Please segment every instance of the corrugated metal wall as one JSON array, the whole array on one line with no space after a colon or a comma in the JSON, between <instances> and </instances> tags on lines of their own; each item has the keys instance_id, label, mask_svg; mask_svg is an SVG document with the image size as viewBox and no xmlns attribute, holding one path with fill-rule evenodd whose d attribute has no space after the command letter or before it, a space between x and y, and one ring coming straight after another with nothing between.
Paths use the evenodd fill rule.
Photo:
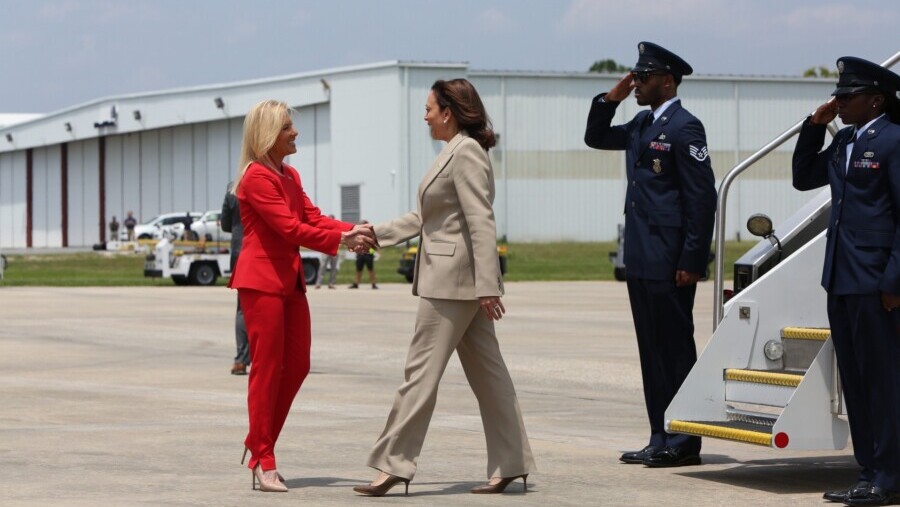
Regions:
<instances>
[{"instance_id":1,"label":"corrugated metal wall","mask_svg":"<svg viewBox=\"0 0 900 507\"><path fill-rule=\"evenodd\" d=\"M474 72L469 76L482 96L501 140L491 154L495 172L498 235L511 241L612 240L623 217L624 183L624 153L592 150L582 142L590 98L614 85L618 77ZM299 152L287 161L300 171L306 191L326 213L339 214L341 185L360 185L361 216L374 222L389 219L415 208L418 184L443 144L432 140L423 119L425 99L434 80L467 76L465 65L395 65L313 78L253 84L232 107L269 97L297 96L311 104L298 110ZM99 144L97 139L68 142L68 245L85 247L99 240L99 220L122 219L130 209L143 222L162 212L213 209L220 207L227 183L233 179L240 150L242 118L231 118L105 136L105 217L99 217ZM834 85L823 81L701 78L686 80L678 91L685 107L705 122L714 169L719 180L735 164L799 120L830 94ZM768 212L778 224L810 197L790 187L791 141L740 178L729 197L727 228L729 239L744 235L743 222L752 212ZM61 145L33 148L33 247L62 245ZM0 153L0 247L26 246L25 150ZM158 95L146 100L144 121L153 115L150 102L159 102L166 114L178 116L178 103L192 108L187 97ZM641 109L631 98L620 106L613 123L624 123ZM48 119L46 129L62 129ZM37 127L23 137L41 135Z\"/></svg>"},{"instance_id":2,"label":"corrugated metal wall","mask_svg":"<svg viewBox=\"0 0 900 507\"><path fill-rule=\"evenodd\" d=\"M0 246L21 248L26 246L26 164L26 156L24 151L0 154Z\"/></svg>"},{"instance_id":3,"label":"corrugated metal wall","mask_svg":"<svg viewBox=\"0 0 900 507\"><path fill-rule=\"evenodd\" d=\"M549 75L497 75L475 73L471 78L482 97L502 141L492 153L498 182L498 201L494 207L498 217L498 234L512 241L593 241L614 239L622 216L625 182L623 152L593 150L584 145L583 136L591 98L611 88L619 78L602 76L592 78ZM700 78L686 80L678 89L683 106L704 122L717 181L739 162L804 117L829 95L834 85L815 81L803 82L757 81ZM767 212L778 225L812 196L793 190L790 180L791 141L739 178L729 195L726 229L730 239L747 236L743 223L751 213ZM631 97L620 105L612 124L623 124L642 109Z\"/></svg>"}]
</instances>

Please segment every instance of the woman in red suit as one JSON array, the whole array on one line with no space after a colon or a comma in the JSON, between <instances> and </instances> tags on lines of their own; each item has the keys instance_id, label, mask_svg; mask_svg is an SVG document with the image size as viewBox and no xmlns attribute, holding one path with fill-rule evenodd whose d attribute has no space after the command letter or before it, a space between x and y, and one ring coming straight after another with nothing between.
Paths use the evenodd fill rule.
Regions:
<instances>
[{"instance_id":1,"label":"woman in red suit","mask_svg":"<svg viewBox=\"0 0 900 507\"><path fill-rule=\"evenodd\" d=\"M244 312L251 354L254 359L248 382L249 431L244 443L251 456L248 466L252 470L254 489L258 480L261 491L288 491L276 469L274 446L288 414L293 400L310 368L310 318L299 248L304 247L334 256L341 244L353 250L369 249L373 244L370 226L357 226L325 217L306 195L295 169L283 163L284 157L297 152L295 143L298 133L292 122L290 108L283 102L268 100L255 105L245 117L240 167L233 191L239 200L244 234L242 251L228 286L238 290L240 304Z\"/></svg>"}]
</instances>

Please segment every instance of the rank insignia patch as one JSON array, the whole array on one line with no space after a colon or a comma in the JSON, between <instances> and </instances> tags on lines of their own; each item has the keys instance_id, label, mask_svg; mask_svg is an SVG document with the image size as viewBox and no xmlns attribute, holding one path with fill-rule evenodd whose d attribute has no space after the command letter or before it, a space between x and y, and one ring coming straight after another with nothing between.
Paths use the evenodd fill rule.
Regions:
<instances>
[{"instance_id":1,"label":"rank insignia patch","mask_svg":"<svg viewBox=\"0 0 900 507\"><path fill-rule=\"evenodd\" d=\"M708 150L706 146L698 148L693 146L694 145L689 145L689 151L691 156L697 160L701 162L708 158Z\"/></svg>"}]
</instances>

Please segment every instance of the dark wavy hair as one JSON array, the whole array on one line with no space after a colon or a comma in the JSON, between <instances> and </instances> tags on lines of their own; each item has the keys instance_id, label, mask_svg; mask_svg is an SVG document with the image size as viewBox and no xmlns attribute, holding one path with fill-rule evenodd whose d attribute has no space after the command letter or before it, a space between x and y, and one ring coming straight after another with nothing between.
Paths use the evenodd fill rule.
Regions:
<instances>
[{"instance_id":1,"label":"dark wavy hair","mask_svg":"<svg viewBox=\"0 0 900 507\"><path fill-rule=\"evenodd\" d=\"M492 125L481 99L475 88L468 80L459 78L447 81L443 80L438 80L432 85L431 89L441 110L449 107L455 118L460 129L465 131L480 144L483 149L488 150L496 145L496 137L492 129Z\"/></svg>"}]
</instances>

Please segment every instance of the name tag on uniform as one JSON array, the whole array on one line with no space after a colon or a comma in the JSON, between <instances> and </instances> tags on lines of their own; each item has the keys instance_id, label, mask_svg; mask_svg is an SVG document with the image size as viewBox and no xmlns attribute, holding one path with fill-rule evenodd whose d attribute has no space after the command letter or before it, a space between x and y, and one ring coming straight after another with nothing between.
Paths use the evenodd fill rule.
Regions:
<instances>
[{"instance_id":1,"label":"name tag on uniform","mask_svg":"<svg viewBox=\"0 0 900 507\"><path fill-rule=\"evenodd\" d=\"M857 160L853 162L853 167L863 169L879 169L880 163L877 161L866 159L861 160Z\"/></svg>"},{"instance_id":2,"label":"name tag on uniform","mask_svg":"<svg viewBox=\"0 0 900 507\"><path fill-rule=\"evenodd\" d=\"M650 143L649 148L655 150L659 151L668 152L671 150L671 143L666 143L654 141Z\"/></svg>"}]
</instances>

